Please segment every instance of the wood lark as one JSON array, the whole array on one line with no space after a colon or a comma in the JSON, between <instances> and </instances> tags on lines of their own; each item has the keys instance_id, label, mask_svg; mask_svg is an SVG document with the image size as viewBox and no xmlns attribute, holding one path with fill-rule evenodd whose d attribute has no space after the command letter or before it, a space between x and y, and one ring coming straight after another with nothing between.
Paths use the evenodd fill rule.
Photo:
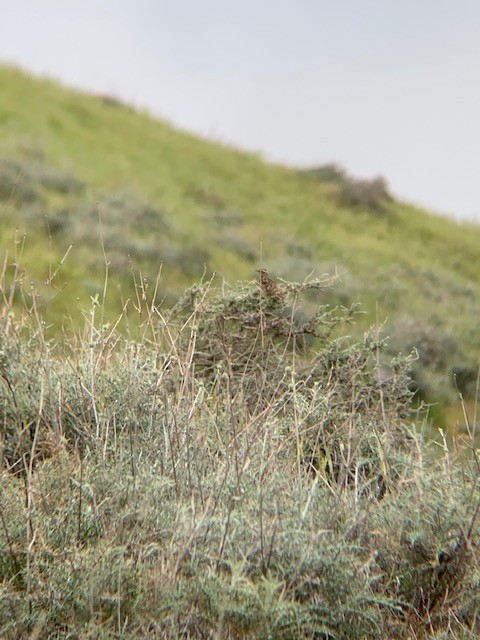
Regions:
<instances>
[{"instance_id":1,"label":"wood lark","mask_svg":"<svg viewBox=\"0 0 480 640\"><path fill-rule=\"evenodd\" d=\"M261 288L265 295L283 301L285 297L285 293L275 282L268 273L266 269L258 269L259 276L259 280Z\"/></svg>"}]
</instances>

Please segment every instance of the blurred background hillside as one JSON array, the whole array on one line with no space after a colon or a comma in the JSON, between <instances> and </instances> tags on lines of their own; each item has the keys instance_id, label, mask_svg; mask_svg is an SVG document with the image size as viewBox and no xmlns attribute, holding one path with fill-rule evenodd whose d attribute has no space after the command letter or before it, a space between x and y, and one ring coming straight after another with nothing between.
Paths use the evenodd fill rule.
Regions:
<instances>
[{"instance_id":1,"label":"blurred background hillside","mask_svg":"<svg viewBox=\"0 0 480 640\"><path fill-rule=\"evenodd\" d=\"M313 166L334 162L347 167L354 175L368 179L385 174L394 193L402 199L467 220L480 215L475 175L480 153L479 90L475 79L480 61L480 6L475 0L386 3L380 0L330 2L250 0L240 3L218 0L169 2L94 0L63 2L59 0L21 0L3 7L0 28L0 59L87 90L114 96L202 136L263 154L269 160L297 166Z\"/></svg>"}]
</instances>

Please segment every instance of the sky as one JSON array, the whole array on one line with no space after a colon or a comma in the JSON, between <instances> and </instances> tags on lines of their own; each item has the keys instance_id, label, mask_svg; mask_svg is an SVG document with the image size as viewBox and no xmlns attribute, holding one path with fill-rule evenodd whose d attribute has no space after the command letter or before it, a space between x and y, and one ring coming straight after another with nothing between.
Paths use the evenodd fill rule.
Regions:
<instances>
[{"instance_id":1,"label":"sky","mask_svg":"<svg viewBox=\"0 0 480 640\"><path fill-rule=\"evenodd\" d=\"M476 0L14 0L0 0L0 61L14 63L37 74L53 77L73 86L118 97L190 131L247 150L258 152L266 159L304 168L335 162L359 179L384 175L399 198L457 218L480 221L480 45L480 2Z\"/></svg>"}]
</instances>

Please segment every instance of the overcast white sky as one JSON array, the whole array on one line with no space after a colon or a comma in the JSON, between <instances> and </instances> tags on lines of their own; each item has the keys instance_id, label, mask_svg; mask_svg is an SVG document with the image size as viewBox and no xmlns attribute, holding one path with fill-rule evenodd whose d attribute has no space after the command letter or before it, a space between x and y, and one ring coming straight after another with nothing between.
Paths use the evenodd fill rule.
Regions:
<instances>
[{"instance_id":1,"label":"overcast white sky","mask_svg":"<svg viewBox=\"0 0 480 640\"><path fill-rule=\"evenodd\" d=\"M0 0L0 60L16 63L37 73L44 73L83 88L116 95L192 131L263 154L265 158L301 166L336 161L361 178L384 174L399 197L457 217L480 219L480 0L159 0Z\"/></svg>"}]
</instances>

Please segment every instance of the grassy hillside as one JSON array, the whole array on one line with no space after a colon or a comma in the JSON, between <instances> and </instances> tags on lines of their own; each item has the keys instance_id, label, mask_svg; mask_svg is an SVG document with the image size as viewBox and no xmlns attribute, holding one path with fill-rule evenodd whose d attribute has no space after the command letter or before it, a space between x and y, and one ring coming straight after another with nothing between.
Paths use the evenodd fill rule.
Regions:
<instances>
[{"instance_id":1,"label":"grassy hillside","mask_svg":"<svg viewBox=\"0 0 480 640\"><path fill-rule=\"evenodd\" d=\"M479 347L480 227L460 224L388 198L388 194L366 196L356 181L338 172L302 172L262 162L261 158L196 138L106 96L92 96L69 90L47 80L34 79L15 69L4 67L0 69L0 248L5 260L5 280L20 279L36 292L35 304L50 325L52 335L67 323L77 325L97 294L107 320L116 317L128 299L136 300L139 282L151 293L156 288L155 302L171 306L180 292L205 273L217 272L228 284L252 277L259 266L266 266L277 276L300 282L310 275L339 272L342 278L334 289L322 292L322 302L348 305L359 300L366 313L359 325L360 332L375 322L385 323L393 348L407 352L417 346L422 360L415 373L418 387L427 397L440 398L447 404L455 401L454 373L465 395L473 396ZM103 300L107 271L109 295Z\"/></svg>"}]
</instances>

